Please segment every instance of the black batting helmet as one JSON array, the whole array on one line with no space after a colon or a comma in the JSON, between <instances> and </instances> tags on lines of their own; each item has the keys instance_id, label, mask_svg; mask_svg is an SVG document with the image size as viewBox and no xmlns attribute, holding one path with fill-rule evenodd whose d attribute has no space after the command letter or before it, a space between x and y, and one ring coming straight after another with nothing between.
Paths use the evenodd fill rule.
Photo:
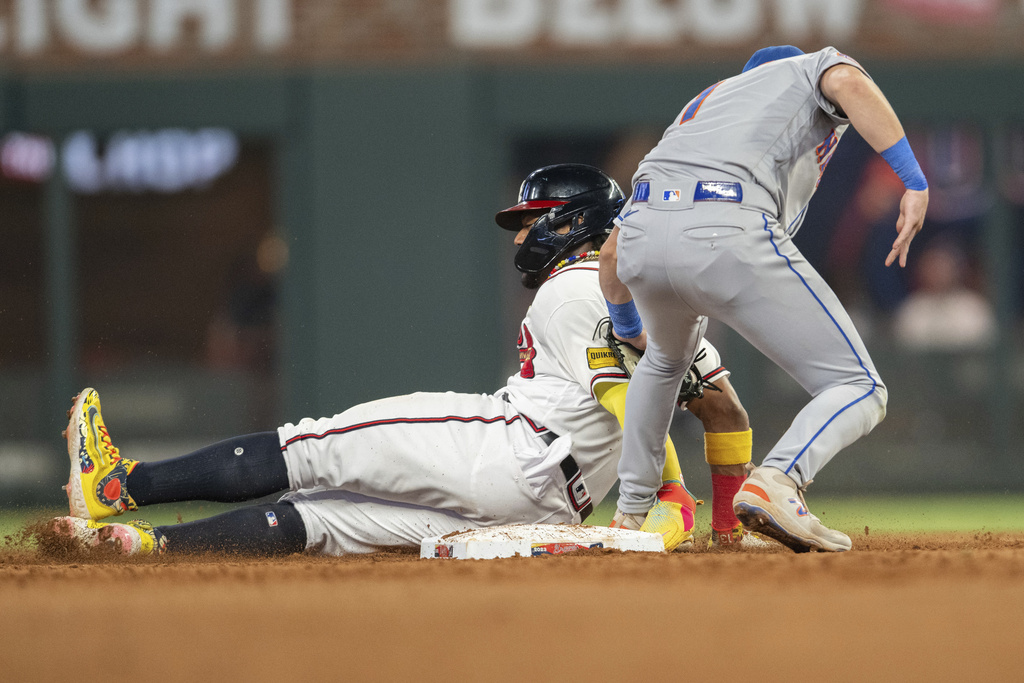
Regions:
<instances>
[{"instance_id":1,"label":"black batting helmet","mask_svg":"<svg viewBox=\"0 0 1024 683\"><path fill-rule=\"evenodd\" d=\"M585 164L568 163L543 167L530 173L521 185L517 204L496 214L495 219L498 225L507 230L518 231L522 229L520 214L525 211L548 210L534 224L514 259L517 270L530 275L545 274L562 258L574 248L597 237L609 234L612 229L612 219L616 216L624 201L623 193L615 181L599 169ZM558 234L558 230L568 225L570 229L566 234Z\"/></svg>"}]
</instances>

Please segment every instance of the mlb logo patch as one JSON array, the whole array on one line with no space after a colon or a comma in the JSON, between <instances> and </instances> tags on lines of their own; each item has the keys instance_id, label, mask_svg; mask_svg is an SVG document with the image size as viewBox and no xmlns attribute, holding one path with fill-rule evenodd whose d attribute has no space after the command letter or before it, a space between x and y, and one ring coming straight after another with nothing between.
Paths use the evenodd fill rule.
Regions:
<instances>
[{"instance_id":1,"label":"mlb logo patch","mask_svg":"<svg viewBox=\"0 0 1024 683\"><path fill-rule=\"evenodd\" d=\"M663 193L663 201L668 202L676 202L681 200L681 194L680 190L665 190Z\"/></svg>"},{"instance_id":2,"label":"mlb logo patch","mask_svg":"<svg viewBox=\"0 0 1024 683\"><path fill-rule=\"evenodd\" d=\"M274 512L269 511L265 513L266 515L268 526L273 527L278 526L278 521Z\"/></svg>"}]
</instances>

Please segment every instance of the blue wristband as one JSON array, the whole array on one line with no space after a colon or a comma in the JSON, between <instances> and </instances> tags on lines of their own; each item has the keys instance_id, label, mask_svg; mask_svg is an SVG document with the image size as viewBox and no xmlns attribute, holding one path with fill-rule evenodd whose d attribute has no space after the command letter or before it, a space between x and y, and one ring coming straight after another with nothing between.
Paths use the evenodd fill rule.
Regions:
<instances>
[{"instance_id":1,"label":"blue wristband","mask_svg":"<svg viewBox=\"0 0 1024 683\"><path fill-rule=\"evenodd\" d=\"M644 328L639 314L633 300L623 304L614 304L606 300L607 308L608 309L614 330L620 337L628 339L638 337Z\"/></svg>"},{"instance_id":2,"label":"blue wristband","mask_svg":"<svg viewBox=\"0 0 1024 683\"><path fill-rule=\"evenodd\" d=\"M928 188L927 181L905 136L896 143L881 153L882 158L890 165L907 189L914 190L924 190Z\"/></svg>"}]
</instances>

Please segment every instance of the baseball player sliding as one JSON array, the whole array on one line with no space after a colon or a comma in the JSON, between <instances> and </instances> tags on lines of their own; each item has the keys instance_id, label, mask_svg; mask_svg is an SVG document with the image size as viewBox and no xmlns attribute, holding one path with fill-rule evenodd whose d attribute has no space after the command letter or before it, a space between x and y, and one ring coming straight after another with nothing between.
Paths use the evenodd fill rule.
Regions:
<instances>
[{"instance_id":1,"label":"baseball player sliding","mask_svg":"<svg viewBox=\"0 0 1024 683\"><path fill-rule=\"evenodd\" d=\"M627 373L617 365L600 330L606 309L598 280L597 251L624 199L616 183L598 169L574 163L536 170L523 183L518 204L496 215L497 224L514 231L520 248L515 260L527 286L540 288L518 334L520 371L496 394L419 393L369 402L331 417L285 425L272 431L232 438L171 460L142 463L115 448L102 416L98 394L89 388L75 398L66 435L71 470L67 491L72 516L55 519L55 530L79 539L86 547L112 546L123 553L223 551L267 555L313 550L332 555L373 552L383 547L418 546L423 538L474 528L513 523L581 523L616 482ZM719 389L689 403L706 428L706 455L716 478L713 545L741 549L766 543L745 531L729 507L751 453L751 435L746 415L712 346L703 342L696 385L712 383ZM667 550L692 544L695 502L684 487L675 451L670 443L652 507L641 514L616 513L613 525L661 533ZM195 499L225 502L245 501L287 491L276 503L251 505L190 523L155 527L141 520L113 524L109 519L147 505Z\"/></svg>"},{"instance_id":2,"label":"baseball player sliding","mask_svg":"<svg viewBox=\"0 0 1024 683\"><path fill-rule=\"evenodd\" d=\"M858 63L831 47L807 55L788 45L758 50L739 74L708 87L687 104L636 170L632 197L601 254L602 286L617 334L647 346L628 393L621 461L619 510L642 515L656 503L674 394L701 341L705 316L717 318L735 329L800 383L812 398L734 498L734 511L747 527L774 538L796 551L842 551L852 548L848 535L825 527L807 508L802 491L839 450L869 432L885 415L887 392L854 325L833 292L792 243L809 202L843 132L851 122L866 141L887 160L906 187L896 228L899 234L885 263L905 265L910 243L923 224L928 201L927 182L907 142L901 124L882 93Z\"/></svg>"}]
</instances>

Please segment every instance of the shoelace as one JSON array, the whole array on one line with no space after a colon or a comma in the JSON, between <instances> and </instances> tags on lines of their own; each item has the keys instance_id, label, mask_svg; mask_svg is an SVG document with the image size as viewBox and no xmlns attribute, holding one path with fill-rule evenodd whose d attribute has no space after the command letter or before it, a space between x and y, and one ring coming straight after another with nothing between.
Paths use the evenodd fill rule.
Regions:
<instances>
[{"instance_id":1,"label":"shoelace","mask_svg":"<svg viewBox=\"0 0 1024 683\"><path fill-rule=\"evenodd\" d=\"M814 482L812 478L803 484L797 487L798 496L804 509L807 513L809 517L819 523L820 523L820 519L810 512L809 507L805 500L805 492L808 486Z\"/></svg>"},{"instance_id":2,"label":"shoelace","mask_svg":"<svg viewBox=\"0 0 1024 683\"><path fill-rule=\"evenodd\" d=\"M101 435L101 441L107 445L109 449L111 459L120 459L118 447L113 446L111 438L105 426L99 426L99 431Z\"/></svg>"}]
</instances>

